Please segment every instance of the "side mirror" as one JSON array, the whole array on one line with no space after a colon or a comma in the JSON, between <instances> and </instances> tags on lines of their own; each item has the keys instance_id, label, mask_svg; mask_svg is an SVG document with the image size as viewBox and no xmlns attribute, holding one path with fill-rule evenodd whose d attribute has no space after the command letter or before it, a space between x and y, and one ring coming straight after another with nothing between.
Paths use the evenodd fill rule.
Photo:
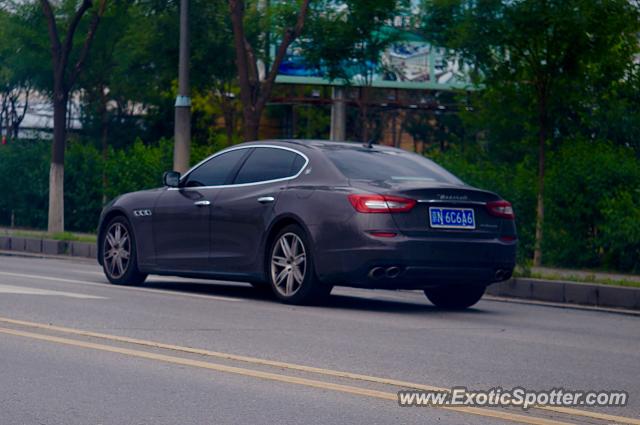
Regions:
<instances>
[{"instance_id":1,"label":"side mirror","mask_svg":"<svg viewBox=\"0 0 640 425\"><path fill-rule=\"evenodd\" d=\"M163 184L168 187L178 187L180 182L181 175L179 172L173 171L168 171L163 174Z\"/></svg>"}]
</instances>

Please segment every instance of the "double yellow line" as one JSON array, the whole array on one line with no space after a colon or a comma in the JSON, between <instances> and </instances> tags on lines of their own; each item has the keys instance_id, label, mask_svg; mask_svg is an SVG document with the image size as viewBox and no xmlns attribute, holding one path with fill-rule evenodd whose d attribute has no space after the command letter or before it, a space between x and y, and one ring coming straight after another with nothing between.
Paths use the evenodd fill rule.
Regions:
<instances>
[{"instance_id":1,"label":"double yellow line","mask_svg":"<svg viewBox=\"0 0 640 425\"><path fill-rule=\"evenodd\" d=\"M352 385L348 385L228 365L109 345L41 333L32 332L4 327L0 327L0 333L54 343L158 361L273 381L322 389L397 402L397 393L377 390ZM175 345L45 324L0 317L0 323L11 326L16 326L29 328L144 347L198 355L213 358L318 375L328 377L380 384L406 389L433 391L447 391L447 389L423 384L301 365ZM514 413L504 410L469 407L443 407L442 409L468 414L533 425L571 425L570 423L539 417ZM640 425L640 420L624 417L574 409L548 406L535 408L553 413L571 416L567 419L588 418L621 424Z\"/></svg>"}]
</instances>

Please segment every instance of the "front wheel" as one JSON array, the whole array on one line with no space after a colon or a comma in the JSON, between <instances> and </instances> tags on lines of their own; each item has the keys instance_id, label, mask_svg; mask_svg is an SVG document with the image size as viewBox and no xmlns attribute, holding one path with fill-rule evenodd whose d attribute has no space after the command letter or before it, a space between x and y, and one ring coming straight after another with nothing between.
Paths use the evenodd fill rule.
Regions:
<instances>
[{"instance_id":1,"label":"front wheel","mask_svg":"<svg viewBox=\"0 0 640 425\"><path fill-rule=\"evenodd\" d=\"M305 233L299 225L289 225L280 231L274 239L269 252L268 274L273 292L283 302L293 304L309 304L319 302L328 296L331 290L330 286L322 285L315 275L311 248Z\"/></svg>"},{"instance_id":2,"label":"front wheel","mask_svg":"<svg viewBox=\"0 0 640 425\"><path fill-rule=\"evenodd\" d=\"M456 285L458 286L453 286L429 289L425 289L424 292L427 298L436 306L443 309L456 310L460 310L465 309L474 305L481 299L485 292L486 287L482 285Z\"/></svg>"},{"instance_id":3,"label":"front wheel","mask_svg":"<svg viewBox=\"0 0 640 425\"><path fill-rule=\"evenodd\" d=\"M137 254L134 234L129 223L125 217L121 216L117 216L110 221L107 226L102 238L102 263L104 272L107 278L112 284L125 285L141 285L145 280L147 275L140 272L137 265Z\"/></svg>"}]
</instances>

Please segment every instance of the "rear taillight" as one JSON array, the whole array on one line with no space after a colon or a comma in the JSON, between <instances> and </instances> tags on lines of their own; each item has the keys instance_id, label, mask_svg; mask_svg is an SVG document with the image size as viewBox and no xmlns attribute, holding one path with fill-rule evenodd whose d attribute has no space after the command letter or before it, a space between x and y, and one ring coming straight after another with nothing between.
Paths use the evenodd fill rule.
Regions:
<instances>
[{"instance_id":1,"label":"rear taillight","mask_svg":"<svg viewBox=\"0 0 640 425\"><path fill-rule=\"evenodd\" d=\"M512 205L507 201L501 200L499 201L492 201L487 203L486 207L489 213L494 216L507 219L514 219L515 216Z\"/></svg>"},{"instance_id":2,"label":"rear taillight","mask_svg":"<svg viewBox=\"0 0 640 425\"><path fill-rule=\"evenodd\" d=\"M394 196L365 194L352 194L348 196L350 202L357 211L363 213L386 213L409 212L416 204L416 200Z\"/></svg>"}]
</instances>

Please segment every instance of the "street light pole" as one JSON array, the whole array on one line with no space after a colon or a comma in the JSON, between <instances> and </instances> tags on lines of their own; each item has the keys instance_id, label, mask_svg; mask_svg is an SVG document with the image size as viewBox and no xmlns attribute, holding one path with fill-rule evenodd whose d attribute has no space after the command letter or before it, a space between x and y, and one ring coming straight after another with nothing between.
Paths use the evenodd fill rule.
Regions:
<instances>
[{"instance_id":1,"label":"street light pole","mask_svg":"<svg viewBox=\"0 0 640 425\"><path fill-rule=\"evenodd\" d=\"M345 88L340 86L334 86L332 90L331 124L330 129L330 140L335 141L346 141L346 109Z\"/></svg>"},{"instance_id":2,"label":"street light pole","mask_svg":"<svg viewBox=\"0 0 640 425\"><path fill-rule=\"evenodd\" d=\"M189 0L181 0L180 11L180 36L179 59L179 82L178 93L175 104L174 152L174 170L184 173L189 169L190 162L191 114L191 104L189 82Z\"/></svg>"}]
</instances>

